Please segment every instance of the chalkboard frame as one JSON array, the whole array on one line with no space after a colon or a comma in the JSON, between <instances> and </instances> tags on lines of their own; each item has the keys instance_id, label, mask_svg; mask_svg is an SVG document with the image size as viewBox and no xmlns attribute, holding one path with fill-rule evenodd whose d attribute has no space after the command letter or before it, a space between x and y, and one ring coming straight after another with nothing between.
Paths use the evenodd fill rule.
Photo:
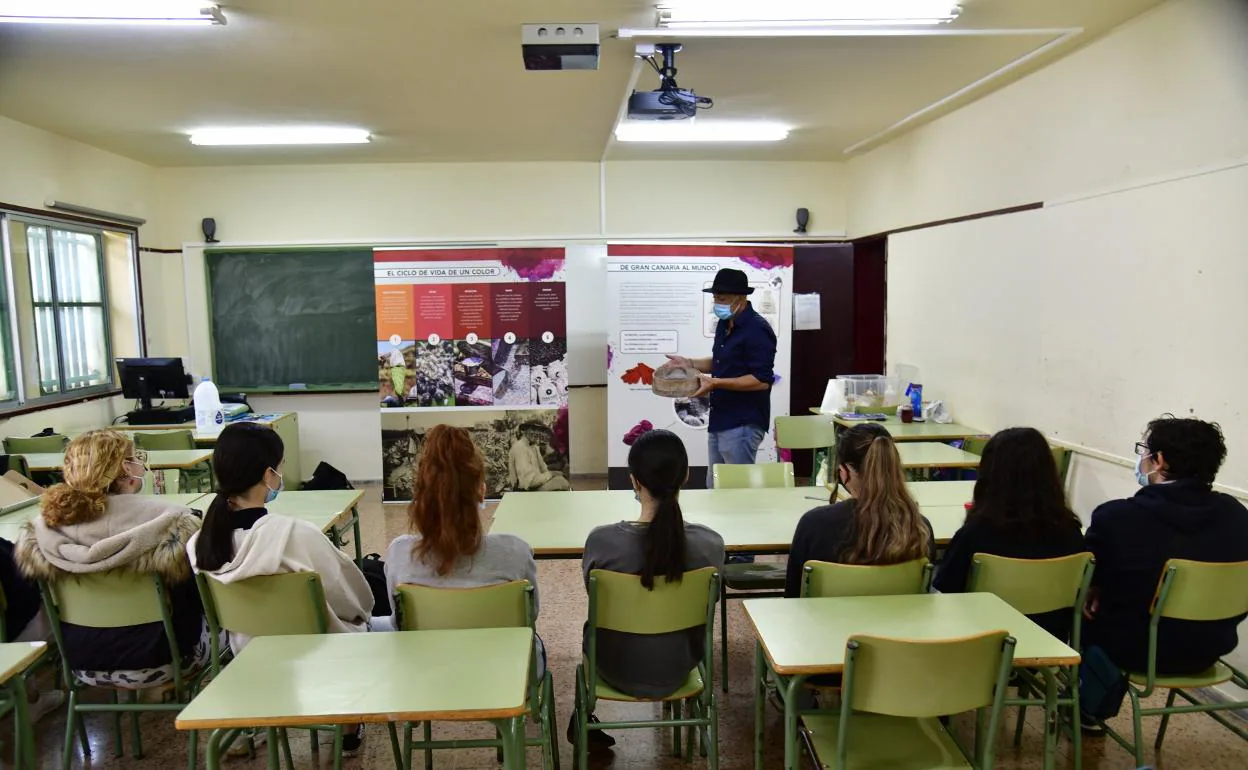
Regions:
<instances>
[{"instance_id":1,"label":"chalkboard frame","mask_svg":"<svg viewBox=\"0 0 1248 770\"><path fill-rule=\"evenodd\" d=\"M358 382L293 384L284 386L279 385L241 386L222 381L219 376L213 297L213 282L214 256L252 254L258 255L363 252L372 253L375 249L373 245L351 244L303 246L236 247L204 250L205 285L208 313L207 328L211 369L214 382L221 391L254 395L288 395L306 393L312 394L359 393L375 392L379 389L376 379ZM372 273L370 256L369 276L371 281Z\"/></svg>"}]
</instances>

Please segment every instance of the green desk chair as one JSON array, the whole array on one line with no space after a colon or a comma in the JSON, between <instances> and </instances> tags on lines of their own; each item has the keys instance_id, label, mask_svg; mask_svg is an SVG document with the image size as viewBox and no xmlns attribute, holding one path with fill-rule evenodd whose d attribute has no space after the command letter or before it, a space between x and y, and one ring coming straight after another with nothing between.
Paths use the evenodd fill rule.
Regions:
<instances>
[{"instance_id":1,"label":"green desk chair","mask_svg":"<svg viewBox=\"0 0 1248 770\"><path fill-rule=\"evenodd\" d=\"M933 568L927 558L921 558L900 564L879 566L869 565L851 565L818 561L808 561L803 567L803 581L801 594L803 598L898 595L927 593L930 587Z\"/></svg>"},{"instance_id":2,"label":"green desk chair","mask_svg":"<svg viewBox=\"0 0 1248 770\"><path fill-rule=\"evenodd\" d=\"M814 449L814 455L811 473L811 483L813 486L819 474L819 470L830 449L836 446L837 438L836 426L832 422L830 417L825 415L812 415L810 416L779 416L775 418L776 444L778 448L792 450Z\"/></svg>"},{"instance_id":3,"label":"green desk chair","mask_svg":"<svg viewBox=\"0 0 1248 770\"><path fill-rule=\"evenodd\" d=\"M222 630L251 637L304 634L322 634L328 632L327 605L319 574L311 571L260 576L226 584L203 572L195 575L210 632L214 676L219 670L221 656L219 648ZM285 728L268 728L269 767L276 766L279 743L286 766L294 769ZM318 751L318 731L328 731L333 733L333 761L335 770L341 770L343 725L310 726L312 752ZM402 770L396 727L390 722L389 729L396 765ZM230 743L242 736L243 730L233 730L222 751L227 751ZM255 754L251 738L247 737L249 751Z\"/></svg>"},{"instance_id":4,"label":"green desk chair","mask_svg":"<svg viewBox=\"0 0 1248 770\"><path fill-rule=\"evenodd\" d=\"M13 767L19 769L37 770L38 765L35 755L35 742L33 728L29 718L27 692L25 684L27 676L46 658L47 646L46 642L18 643L0 643L0 688L3 692L3 697L0 701L0 718L12 714L14 726L14 750Z\"/></svg>"},{"instance_id":5,"label":"green desk chair","mask_svg":"<svg viewBox=\"0 0 1248 770\"><path fill-rule=\"evenodd\" d=\"M720 618L722 689L727 693L729 686L729 667L727 616L726 602L731 599L740 599L782 596L786 578L786 564L752 563L726 563L722 569L720 588ZM715 464L712 470L715 489L772 488L794 488L795 481L792 463L778 463L752 464Z\"/></svg>"},{"instance_id":6,"label":"green desk chair","mask_svg":"<svg viewBox=\"0 0 1248 770\"><path fill-rule=\"evenodd\" d=\"M607 730L672 727L674 755L680 756L681 727L688 728L686 754L691 760L695 733L712 770L718 768L718 714L713 685L713 636L714 606L718 591L718 570L708 567L684 573L680 582L670 583L664 578L656 577L653 591L643 588L639 576L596 569L591 571L588 583L588 649L576 672L575 730L577 738L575 752L577 770L588 768L588 732L592 729ZM596 635L598 629L645 635L664 634L699 627L705 628L705 657L691 672L683 685L666 698L636 698L621 692L598 679ZM664 714L659 720L591 723L589 719L599 699L632 703L662 702Z\"/></svg>"},{"instance_id":7,"label":"green desk chair","mask_svg":"<svg viewBox=\"0 0 1248 770\"><path fill-rule=\"evenodd\" d=\"M121 731L122 713L131 714L133 756L137 759L143 756L139 717L142 712L179 712L187 705L197 689L200 671L186 670L174 629L168 588L159 576L124 570L110 572L76 575L52 582L40 581L44 610L58 648L64 650L62 623L99 628L119 628L154 623L163 625L171 657L172 680L167 682L124 688L130 695L128 703L120 703L120 687L102 688L79 681L73 674L68 660L61 655L62 676L69 691L62 767L67 770L72 763L74 735L78 733L84 757L91 755L82 715L89 713L112 713L115 755L124 755ZM171 688L176 702L140 703L139 690L164 690ZM111 703L81 703L80 696L87 688L110 689ZM195 769L198 733L191 731L188 745L188 767Z\"/></svg>"},{"instance_id":8,"label":"green desk chair","mask_svg":"<svg viewBox=\"0 0 1248 770\"><path fill-rule=\"evenodd\" d=\"M394 599L396 628L401 631L514 627L525 627L535 630L536 615L533 609L533 588L527 581L522 580L475 588L439 588L407 584L398 586ZM552 675L548 667L541 678L531 677L529 703L532 719L542 727L540 737L526 739L526 745L542 747L544 770L559 770L559 758L555 735L555 709ZM495 747L501 752L502 739L432 741L432 724L426 721L423 725L423 740L418 744L413 742L412 731L415 725L408 723L405 727L404 766L411 769L413 749L423 749L425 770L433 768L433 749Z\"/></svg>"},{"instance_id":9,"label":"green desk chair","mask_svg":"<svg viewBox=\"0 0 1248 770\"><path fill-rule=\"evenodd\" d=\"M69 442L69 437L59 434L54 434L46 436L26 437L10 437L3 440L4 453L11 455L17 455L64 452ZM60 482L63 475L59 472L49 471L26 476L38 484L45 487Z\"/></svg>"},{"instance_id":10,"label":"green desk chair","mask_svg":"<svg viewBox=\"0 0 1248 770\"><path fill-rule=\"evenodd\" d=\"M193 432L189 430L173 430L156 432L138 432L133 435L136 447L147 452L174 450L195 450L196 446ZM211 492L214 485L211 461L205 461L187 469L179 469L179 492Z\"/></svg>"},{"instance_id":11,"label":"green desk chair","mask_svg":"<svg viewBox=\"0 0 1248 770\"><path fill-rule=\"evenodd\" d=\"M1035 615L1066 610L1072 615L1071 636L1067 641L1075 650L1081 649L1082 612L1092 578L1095 564L1091 553L1085 552L1058 558L1029 560L1009 558L981 553L974 554L966 591L993 593L1025 615ZM1014 739L1016 747L1021 744L1026 707L1039 706L1046 709L1046 724L1056 724L1059 707L1069 707L1072 714L1079 714L1077 666L1059 672L1060 683L1049 668L1041 670L1042 680L1033 671L1021 670L1015 672L1018 696L1006 704L1019 707ZM1082 735L1080 720L1071 718L1068 729L1071 736L1076 770L1082 766ZM1046 731L1045 760L1056 757L1056 735ZM1066 693L1059 697L1057 691L1059 683Z\"/></svg>"},{"instance_id":12,"label":"green desk chair","mask_svg":"<svg viewBox=\"0 0 1248 770\"><path fill-rule=\"evenodd\" d=\"M1160 750L1171 714L1204 712L1243 739L1248 740L1248 732L1216 712L1248 708L1248 701L1228 701L1210 702L1198 700L1192 691L1231 681L1239 687L1248 689L1248 675L1220 659L1209 669L1196 675L1167 677L1156 673L1157 636L1160 622L1164 619L1199 621L1222 620L1248 614L1248 562L1228 563L1209 563L1171 558L1167 563L1158 587L1150 618L1147 671L1143 672L1124 672L1128 679L1127 693L1131 700L1134 739L1131 743L1105 724L1106 733L1135 756L1136 765L1144 765L1142 717L1161 715L1162 719L1155 743L1156 749ZM1170 690L1165 707L1143 708L1140 701L1162 688ZM1174 706L1176 695L1190 704Z\"/></svg>"},{"instance_id":13,"label":"green desk chair","mask_svg":"<svg viewBox=\"0 0 1248 770\"><path fill-rule=\"evenodd\" d=\"M812 712L802 715L805 739L817 767L844 770L851 768L971 768L991 770L994 759L993 741L980 738L995 735L1005 703L1015 643L1004 630L958 639L934 640L909 640L859 636L851 637L846 648L842 701L838 713ZM975 710L977 749L968 752L938 718Z\"/></svg>"}]
</instances>

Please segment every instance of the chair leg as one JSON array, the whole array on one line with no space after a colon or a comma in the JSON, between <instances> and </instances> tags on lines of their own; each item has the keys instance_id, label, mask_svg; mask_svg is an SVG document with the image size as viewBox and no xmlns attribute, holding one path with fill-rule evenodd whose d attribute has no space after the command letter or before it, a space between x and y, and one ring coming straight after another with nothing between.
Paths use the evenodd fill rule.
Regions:
<instances>
[{"instance_id":1,"label":"chair leg","mask_svg":"<svg viewBox=\"0 0 1248 770\"><path fill-rule=\"evenodd\" d=\"M1021 742L1024 728L1026 706L1019 705L1014 737L1014 744L1016 747L1021 746ZM1020 684L1017 689L1017 696L1021 699L1029 695L1029 689Z\"/></svg>"},{"instance_id":2,"label":"chair leg","mask_svg":"<svg viewBox=\"0 0 1248 770\"><path fill-rule=\"evenodd\" d=\"M709 739L707 743L708 761L709 770L718 770L718 707L715 694L711 691L708 695L709 712L708 716L710 720L709 731Z\"/></svg>"},{"instance_id":3,"label":"chair leg","mask_svg":"<svg viewBox=\"0 0 1248 770\"><path fill-rule=\"evenodd\" d=\"M281 767L279 754L280 750L280 731L276 728L271 727L266 729L266 746L267 766L268 770L280 770Z\"/></svg>"},{"instance_id":4,"label":"chair leg","mask_svg":"<svg viewBox=\"0 0 1248 770\"><path fill-rule=\"evenodd\" d=\"M575 750L576 761L575 766L576 770L588 770L588 731L587 727L589 715L588 710L588 696L587 687L582 669L578 667L576 674L576 698L574 716L575 732L577 739Z\"/></svg>"},{"instance_id":5,"label":"chair leg","mask_svg":"<svg viewBox=\"0 0 1248 770\"><path fill-rule=\"evenodd\" d=\"M729 691L729 664L727 618L726 589L721 580L720 587L720 595L719 599L720 609L721 663L721 686L724 693Z\"/></svg>"},{"instance_id":6,"label":"chair leg","mask_svg":"<svg viewBox=\"0 0 1248 770\"><path fill-rule=\"evenodd\" d=\"M333 764L334 770L341 770L342 766L343 734L343 725L334 725L333 756Z\"/></svg>"},{"instance_id":7,"label":"chair leg","mask_svg":"<svg viewBox=\"0 0 1248 770\"><path fill-rule=\"evenodd\" d=\"M693 727L685 727L685 744L684 755L686 763L692 761L695 738L695 734L699 733L699 728ZM685 712L688 717L699 717L696 701L691 699L684 706Z\"/></svg>"},{"instance_id":8,"label":"chair leg","mask_svg":"<svg viewBox=\"0 0 1248 770\"><path fill-rule=\"evenodd\" d=\"M288 731L284 728L279 728L278 733L281 745L280 747L284 763L287 770L294 770L295 767L293 761L289 742Z\"/></svg>"},{"instance_id":9,"label":"chair leg","mask_svg":"<svg viewBox=\"0 0 1248 770\"><path fill-rule=\"evenodd\" d=\"M193 730L188 737L188 770L196 770L198 763L198 742L199 732Z\"/></svg>"},{"instance_id":10,"label":"chair leg","mask_svg":"<svg viewBox=\"0 0 1248 770\"><path fill-rule=\"evenodd\" d=\"M681 728L677 725L672 725L672 755L675 757L681 757ZM683 701L677 700L671 701L672 711L672 718L678 720L683 718Z\"/></svg>"},{"instance_id":11,"label":"chair leg","mask_svg":"<svg viewBox=\"0 0 1248 770\"><path fill-rule=\"evenodd\" d=\"M132 742L132 754L135 759L141 759L143 755L142 748L140 717L140 712L134 710L131 714ZM130 704L137 705L139 701L139 691L133 690L130 695Z\"/></svg>"},{"instance_id":12,"label":"chair leg","mask_svg":"<svg viewBox=\"0 0 1248 770\"><path fill-rule=\"evenodd\" d=\"M403 755L401 750L397 732L397 726L395 722L388 722L387 725L393 757L396 765L396 770L405 770L405 766L403 763Z\"/></svg>"},{"instance_id":13,"label":"chair leg","mask_svg":"<svg viewBox=\"0 0 1248 770\"><path fill-rule=\"evenodd\" d=\"M74 740L76 729L76 724L80 717L76 709L77 703L77 692L71 687L69 693L66 726L62 764L63 770L69 770L74 752Z\"/></svg>"},{"instance_id":14,"label":"chair leg","mask_svg":"<svg viewBox=\"0 0 1248 770\"><path fill-rule=\"evenodd\" d=\"M121 758L124 754L124 749L122 727L122 712L118 711L114 711L112 715L113 723L113 737L114 755ZM120 704L119 692L115 690L110 691L112 704L116 705Z\"/></svg>"},{"instance_id":15,"label":"chair leg","mask_svg":"<svg viewBox=\"0 0 1248 770\"><path fill-rule=\"evenodd\" d=\"M310 732L310 745L312 753L316 754L319 750L319 730L313 729L308 732Z\"/></svg>"},{"instance_id":16,"label":"chair leg","mask_svg":"<svg viewBox=\"0 0 1248 770\"><path fill-rule=\"evenodd\" d=\"M1134 739L1133 748L1137 767L1143 767L1145 763L1144 758L1143 737L1141 707L1138 696L1133 688L1128 687L1128 691L1131 699Z\"/></svg>"},{"instance_id":17,"label":"chair leg","mask_svg":"<svg viewBox=\"0 0 1248 770\"><path fill-rule=\"evenodd\" d=\"M1160 751L1171 714L1166 712L1162 716L1155 744L1155 748ZM1172 708L1175 700L1178 693L1177 689L1171 688L1164 708L1168 709Z\"/></svg>"},{"instance_id":18,"label":"chair leg","mask_svg":"<svg viewBox=\"0 0 1248 770\"><path fill-rule=\"evenodd\" d=\"M556 712L553 691L553 675L548 671L545 676L544 689L545 704L544 702L545 712L543 729L545 744L545 749L550 759L550 770L560 770L560 763L559 752L556 738L557 734Z\"/></svg>"},{"instance_id":19,"label":"chair leg","mask_svg":"<svg viewBox=\"0 0 1248 770\"><path fill-rule=\"evenodd\" d=\"M426 746L423 752L424 756L424 764L425 770L432 770L433 766L433 750L426 745L432 740L431 722L427 721L422 723L422 738Z\"/></svg>"}]
</instances>

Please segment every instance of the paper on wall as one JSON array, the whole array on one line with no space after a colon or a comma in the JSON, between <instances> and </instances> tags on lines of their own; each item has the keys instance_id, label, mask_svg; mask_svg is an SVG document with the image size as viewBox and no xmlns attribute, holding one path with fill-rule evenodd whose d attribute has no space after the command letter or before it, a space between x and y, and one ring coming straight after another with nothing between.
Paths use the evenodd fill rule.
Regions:
<instances>
[{"instance_id":1,"label":"paper on wall","mask_svg":"<svg viewBox=\"0 0 1248 770\"><path fill-rule=\"evenodd\" d=\"M794 294L794 316L793 329L796 331L821 329L821 295L817 293Z\"/></svg>"}]
</instances>

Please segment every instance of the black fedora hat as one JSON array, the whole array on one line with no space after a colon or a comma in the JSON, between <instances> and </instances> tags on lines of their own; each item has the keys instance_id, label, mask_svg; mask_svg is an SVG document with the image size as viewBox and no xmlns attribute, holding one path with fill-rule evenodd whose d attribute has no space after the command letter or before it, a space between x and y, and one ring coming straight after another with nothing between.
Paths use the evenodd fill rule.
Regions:
<instances>
[{"instance_id":1,"label":"black fedora hat","mask_svg":"<svg viewBox=\"0 0 1248 770\"><path fill-rule=\"evenodd\" d=\"M755 290L748 285L748 278L743 271L729 268L725 268L718 271L711 287L702 290L706 293L732 295L751 295Z\"/></svg>"}]
</instances>

